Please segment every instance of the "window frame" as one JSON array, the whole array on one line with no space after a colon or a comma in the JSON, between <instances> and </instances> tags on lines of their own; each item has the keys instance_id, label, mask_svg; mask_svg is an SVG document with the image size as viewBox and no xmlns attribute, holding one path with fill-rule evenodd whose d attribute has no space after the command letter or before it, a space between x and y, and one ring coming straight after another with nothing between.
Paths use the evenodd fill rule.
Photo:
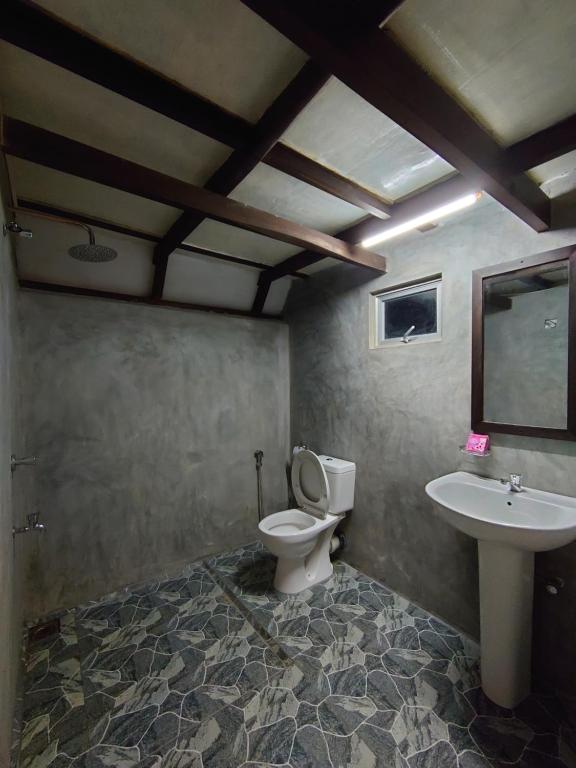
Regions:
<instances>
[{"instance_id":1,"label":"window frame","mask_svg":"<svg viewBox=\"0 0 576 768\"><path fill-rule=\"evenodd\" d=\"M412 345L442 341L442 276L441 274L403 285L384 289L371 294L371 339L370 348L375 349L381 349L396 346L408 347ZM436 329L435 333L419 334L410 334L408 343L402 341L401 337L384 339L385 307L387 301L428 291L432 289L436 289Z\"/></svg>"}]
</instances>

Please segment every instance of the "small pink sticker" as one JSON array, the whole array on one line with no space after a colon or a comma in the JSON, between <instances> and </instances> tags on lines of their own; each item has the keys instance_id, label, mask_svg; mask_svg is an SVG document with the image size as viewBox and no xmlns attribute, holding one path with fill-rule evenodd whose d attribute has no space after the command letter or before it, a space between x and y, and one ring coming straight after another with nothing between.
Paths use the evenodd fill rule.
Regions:
<instances>
[{"instance_id":1,"label":"small pink sticker","mask_svg":"<svg viewBox=\"0 0 576 768\"><path fill-rule=\"evenodd\" d=\"M490 439L488 435L482 435L471 432L467 440L466 447L466 451L479 454L484 454L488 452L490 443Z\"/></svg>"}]
</instances>

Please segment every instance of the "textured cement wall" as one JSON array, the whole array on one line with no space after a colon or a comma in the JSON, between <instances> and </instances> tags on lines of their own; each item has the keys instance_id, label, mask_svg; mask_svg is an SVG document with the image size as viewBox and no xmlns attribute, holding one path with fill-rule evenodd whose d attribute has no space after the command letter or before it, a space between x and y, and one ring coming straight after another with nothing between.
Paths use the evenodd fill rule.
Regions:
<instances>
[{"instance_id":1,"label":"textured cement wall","mask_svg":"<svg viewBox=\"0 0 576 768\"><path fill-rule=\"evenodd\" d=\"M410 236L381 250L389 256L389 274L370 281L349 267L338 266L293 289L290 299L292 398L292 437L308 443L312 449L357 461L356 504L347 522L348 560L458 626L477 636L479 623L476 543L440 520L423 488L434 477L459 469L499 477L514 470L524 474L526 485L576 496L576 444L495 435L492 457L480 460L461 456L458 446L464 442L470 427L471 273L476 269L576 241L576 229L538 235L495 204L486 204L429 233ZM536 630L539 672L569 693L576 676L576 548L576 544L537 557ZM444 328L442 341L369 350L368 292L441 273L444 281ZM542 581L549 575L560 575L567 584L558 597L547 597Z\"/></svg>"},{"instance_id":2,"label":"textured cement wall","mask_svg":"<svg viewBox=\"0 0 576 768\"><path fill-rule=\"evenodd\" d=\"M18 361L17 296L9 238L0 238L0 768L8 766L14 700L18 673L21 642L21 574L22 558L25 544L19 540L13 540L12 527L23 523L23 477L16 474L12 479L10 468L10 454L19 452L24 446L23 435L19 427L18 392ZM4 221L0 203L0 218Z\"/></svg>"},{"instance_id":3,"label":"textured cement wall","mask_svg":"<svg viewBox=\"0 0 576 768\"><path fill-rule=\"evenodd\" d=\"M26 577L26 611L33 616L99 596L125 584L176 571L181 564L254 539L257 524L256 485L253 454L256 449L264 450L264 491L267 511L286 508L285 464L289 447L289 373L288 330L285 324L79 298L23 293L21 299L27 415L34 450L42 458L37 473L36 502L49 531L35 542Z\"/></svg>"}]
</instances>

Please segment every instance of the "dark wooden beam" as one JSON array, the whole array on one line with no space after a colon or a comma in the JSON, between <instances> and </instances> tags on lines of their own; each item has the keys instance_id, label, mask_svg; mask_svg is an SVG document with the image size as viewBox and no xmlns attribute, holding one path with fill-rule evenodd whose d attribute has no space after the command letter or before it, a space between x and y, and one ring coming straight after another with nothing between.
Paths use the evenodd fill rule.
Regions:
<instances>
[{"instance_id":1,"label":"dark wooden beam","mask_svg":"<svg viewBox=\"0 0 576 768\"><path fill-rule=\"evenodd\" d=\"M227 196L235 189L264 158L295 118L325 84L331 76L313 62L309 61L283 91L265 112L254 128L250 139L240 148L235 150L219 169L211 176L204 186L207 190ZM155 270L152 292L152 296L156 298L161 297L164 286L169 256L199 225L206 217L197 211L184 211L155 248L154 260Z\"/></svg>"},{"instance_id":2,"label":"dark wooden beam","mask_svg":"<svg viewBox=\"0 0 576 768\"><path fill-rule=\"evenodd\" d=\"M264 273L259 280L257 289L252 308L252 313L257 316L261 315L268 295L271 284L271 280Z\"/></svg>"},{"instance_id":3,"label":"dark wooden beam","mask_svg":"<svg viewBox=\"0 0 576 768\"><path fill-rule=\"evenodd\" d=\"M20 279L19 284L22 289L63 294L120 301L149 306L164 307L229 315L243 317L253 318L254 314L249 310L234 309L224 307L163 300L153 300L147 297L136 296L129 294L110 292L65 285L26 280ZM261 314L257 316L261 319L281 321L281 316Z\"/></svg>"},{"instance_id":4,"label":"dark wooden beam","mask_svg":"<svg viewBox=\"0 0 576 768\"><path fill-rule=\"evenodd\" d=\"M513 145L506 150L506 155L512 167L519 171L525 171L566 154L576 149L576 114L529 137Z\"/></svg>"},{"instance_id":5,"label":"dark wooden beam","mask_svg":"<svg viewBox=\"0 0 576 768\"><path fill-rule=\"evenodd\" d=\"M19 0L5 0L0 28L0 38L12 44L174 120L209 137L235 149L243 147L252 140L255 127L247 121L223 109L141 64L68 26L45 11ZM385 202L377 195L367 190L358 191L352 182L349 186L351 199L347 198L347 187L339 174L290 149L271 152L264 162L290 175L295 168L299 177L309 184L378 215L378 211L385 212Z\"/></svg>"},{"instance_id":6,"label":"dark wooden beam","mask_svg":"<svg viewBox=\"0 0 576 768\"><path fill-rule=\"evenodd\" d=\"M347 242L356 243L381 231L390 226L396 226L427 211L440 206L458 197L474 190L469 181L458 175L440 182L422 192L417 193L393 205L391 211L390 221L385 223L373 217L368 217L355 224L336 233L338 238ZM253 310L258 306L264 306L269 288L272 282L285 276L312 265L323 258L317 254L305 249L270 268L260 276L257 296L258 304L254 303Z\"/></svg>"},{"instance_id":7,"label":"dark wooden beam","mask_svg":"<svg viewBox=\"0 0 576 768\"><path fill-rule=\"evenodd\" d=\"M285 145L281 143L277 143L265 158L265 163L287 174L358 207L379 218L387 219L391 212L391 204L356 183Z\"/></svg>"},{"instance_id":8,"label":"dark wooden beam","mask_svg":"<svg viewBox=\"0 0 576 768\"><path fill-rule=\"evenodd\" d=\"M508 297L497 295L493 295L487 294L484 299L485 305L485 311L490 314L494 314L498 312L507 311L512 309L512 300Z\"/></svg>"},{"instance_id":9,"label":"dark wooden beam","mask_svg":"<svg viewBox=\"0 0 576 768\"><path fill-rule=\"evenodd\" d=\"M390 219L385 223L373 217L367 217L357 225L337 233L338 238L353 242L358 242L372 235L398 225L429 210L447 203L460 196L480 189L464 177L458 174L436 183L427 189L416 193L390 206L389 211ZM576 149L576 115L563 121L506 148L505 153L511 165L520 172L561 156ZM294 274L294 270L302 269L320 260L319 255L309 252L301 252L268 269L267 275L272 281L288 274Z\"/></svg>"},{"instance_id":10,"label":"dark wooden beam","mask_svg":"<svg viewBox=\"0 0 576 768\"><path fill-rule=\"evenodd\" d=\"M473 183L488 193L539 233L550 227L550 201L532 180L522 174L517 174L506 158L504 151L480 125L445 91L385 32L377 28L358 37L346 33L358 3L347 0L330 5L330 12L326 13L326 4L320 0L242 0L245 4L320 63L363 98L445 159ZM365 0L364 4L379 6L378 0Z\"/></svg>"},{"instance_id":11,"label":"dark wooden beam","mask_svg":"<svg viewBox=\"0 0 576 768\"><path fill-rule=\"evenodd\" d=\"M2 18L0 25L0 38L157 112L230 146L237 146L247 139L252 131L248 122L226 111L123 54L111 49L94 39L68 26L46 12L21 0L4 0Z\"/></svg>"},{"instance_id":12,"label":"dark wooden beam","mask_svg":"<svg viewBox=\"0 0 576 768\"><path fill-rule=\"evenodd\" d=\"M384 222L371 217L363 220L361 225L342 238L349 242L358 242L374 235L385 232L393 228L469 193L477 191L469 180L460 175L455 175L437 183L423 191L418 192L396 203L392 206L390 218ZM340 232L337 237L342 237Z\"/></svg>"},{"instance_id":13,"label":"dark wooden beam","mask_svg":"<svg viewBox=\"0 0 576 768\"><path fill-rule=\"evenodd\" d=\"M353 225L336 233L338 238L347 242L356 243L379 232L384 231L392 226L396 226L429 210L436 208L456 198L474 190L470 182L458 175L438 183L424 191L415 194L391 206L391 217L387 223L373 217L368 217ZM320 261L322 257L310 251L302 251L271 267L266 271L265 276L271 282Z\"/></svg>"},{"instance_id":14,"label":"dark wooden beam","mask_svg":"<svg viewBox=\"0 0 576 768\"><path fill-rule=\"evenodd\" d=\"M517 278L520 282L528 287L531 292L549 289L557 285L541 275L536 274L532 276L522 277Z\"/></svg>"},{"instance_id":15,"label":"dark wooden beam","mask_svg":"<svg viewBox=\"0 0 576 768\"><path fill-rule=\"evenodd\" d=\"M154 243L160 242L161 236L131 228L109 221L68 209L64 209L44 203L18 198L18 207L24 213L42 213L55 218L65 220L70 220L105 230ZM178 246L178 250L197 254L223 261L264 271L269 269L270 265L265 263L234 256L229 254L198 246L183 243ZM299 278L307 278L303 273L294 272L291 276Z\"/></svg>"},{"instance_id":16,"label":"dark wooden beam","mask_svg":"<svg viewBox=\"0 0 576 768\"><path fill-rule=\"evenodd\" d=\"M340 239L356 243L377 233L396 226L429 210L441 206L467 193L480 190L462 175L457 174L434 184L430 187L390 206L389 210L390 220L386 223L372 216L364 219L358 224L341 231L337 235ZM576 149L576 115L543 130L507 148L505 154L511 166L521 172L558 157ZM268 288L273 281L318 262L322 257L309 251L303 251L268 269L260 279L259 300L264 305Z\"/></svg>"},{"instance_id":17,"label":"dark wooden beam","mask_svg":"<svg viewBox=\"0 0 576 768\"><path fill-rule=\"evenodd\" d=\"M313 229L242 204L174 178L21 121L5 117L2 127L2 144L8 154L177 208L195 210L212 219L294 245L298 245L341 260L361 265L382 273L386 271L385 260L382 256L342 241Z\"/></svg>"},{"instance_id":18,"label":"dark wooden beam","mask_svg":"<svg viewBox=\"0 0 576 768\"><path fill-rule=\"evenodd\" d=\"M346 7L349 13L349 23L346 32L346 37L360 38L365 34L367 29L381 27L387 22L406 0L364 0L360 3L355 0L337 0L341 7Z\"/></svg>"},{"instance_id":19,"label":"dark wooden beam","mask_svg":"<svg viewBox=\"0 0 576 768\"><path fill-rule=\"evenodd\" d=\"M378 3L380 21L378 26L383 27L387 23L400 7L404 4L405 0L385 0L387 1Z\"/></svg>"}]
</instances>

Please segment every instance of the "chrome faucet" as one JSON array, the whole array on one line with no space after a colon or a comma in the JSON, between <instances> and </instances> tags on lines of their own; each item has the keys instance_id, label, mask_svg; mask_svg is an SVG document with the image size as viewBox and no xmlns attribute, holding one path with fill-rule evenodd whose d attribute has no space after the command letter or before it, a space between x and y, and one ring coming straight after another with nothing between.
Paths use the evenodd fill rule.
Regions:
<instances>
[{"instance_id":1,"label":"chrome faucet","mask_svg":"<svg viewBox=\"0 0 576 768\"><path fill-rule=\"evenodd\" d=\"M507 490L511 492L517 493L525 491L521 484L522 480L522 475L517 473L510 473L509 479L500 478L500 483L508 486Z\"/></svg>"},{"instance_id":2,"label":"chrome faucet","mask_svg":"<svg viewBox=\"0 0 576 768\"><path fill-rule=\"evenodd\" d=\"M43 532L46 530L46 526L42 523L39 522L39 513L35 512L27 515L27 519L28 523L26 526L18 527L13 527L13 536L24 533L35 532Z\"/></svg>"}]
</instances>

